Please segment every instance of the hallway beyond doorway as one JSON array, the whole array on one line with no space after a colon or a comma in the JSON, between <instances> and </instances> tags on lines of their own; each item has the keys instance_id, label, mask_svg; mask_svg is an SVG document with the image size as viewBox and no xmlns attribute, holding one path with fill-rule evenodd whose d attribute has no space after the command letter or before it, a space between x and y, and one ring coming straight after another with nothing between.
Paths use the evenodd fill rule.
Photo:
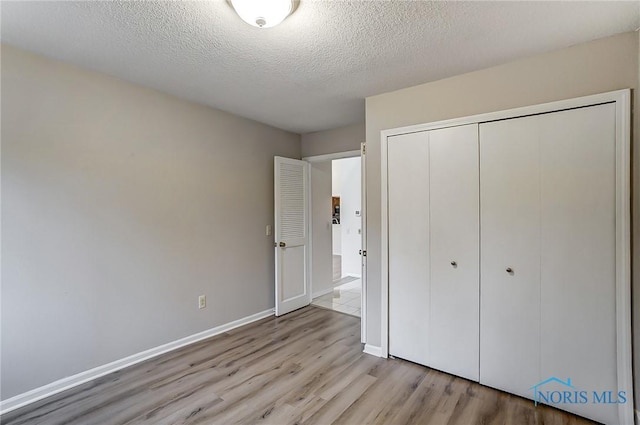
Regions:
<instances>
[{"instance_id":1,"label":"hallway beyond doorway","mask_svg":"<svg viewBox=\"0 0 640 425\"><path fill-rule=\"evenodd\" d=\"M347 277L340 280L340 282L346 281L346 283L342 283L334 287L333 291L317 298L312 301L312 305L329 309L357 317L361 317L361 279L351 277Z\"/></svg>"}]
</instances>

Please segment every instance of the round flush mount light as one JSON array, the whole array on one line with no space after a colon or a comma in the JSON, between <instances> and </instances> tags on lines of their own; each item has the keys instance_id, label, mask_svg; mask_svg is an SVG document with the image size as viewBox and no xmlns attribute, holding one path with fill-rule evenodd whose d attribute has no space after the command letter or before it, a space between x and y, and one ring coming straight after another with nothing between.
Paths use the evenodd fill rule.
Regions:
<instances>
[{"instance_id":1,"label":"round flush mount light","mask_svg":"<svg viewBox=\"0 0 640 425\"><path fill-rule=\"evenodd\" d=\"M275 26L279 24L288 16L293 12L295 4L294 0L229 0L238 15L246 22L253 26L261 28L267 28Z\"/></svg>"}]
</instances>

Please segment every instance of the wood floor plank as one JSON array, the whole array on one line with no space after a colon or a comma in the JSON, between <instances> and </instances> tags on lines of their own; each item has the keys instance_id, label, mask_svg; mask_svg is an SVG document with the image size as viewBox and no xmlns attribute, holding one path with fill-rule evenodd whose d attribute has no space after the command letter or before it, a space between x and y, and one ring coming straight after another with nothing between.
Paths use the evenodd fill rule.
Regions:
<instances>
[{"instance_id":1,"label":"wood floor plank","mask_svg":"<svg viewBox=\"0 0 640 425\"><path fill-rule=\"evenodd\" d=\"M387 367L378 376L375 383L368 389L366 393L353 404L336 420L334 424L361 424L388 423L389 417L403 404L426 374L426 369L406 362L397 362L397 367ZM387 366L392 366L393 362L388 362ZM379 403L383 398L386 403ZM393 374L393 379L387 379Z\"/></svg>"},{"instance_id":2,"label":"wood floor plank","mask_svg":"<svg viewBox=\"0 0 640 425\"><path fill-rule=\"evenodd\" d=\"M163 355L92 381L4 415L0 419L0 424L13 425L178 425L244 424L257 425L341 424L346 425L382 424L456 425L482 424L487 425L585 425L593 422L547 406L534 407L533 402L402 360L378 358L362 353L359 318L311 306L280 317L267 318Z\"/></svg>"},{"instance_id":3,"label":"wood floor plank","mask_svg":"<svg viewBox=\"0 0 640 425\"><path fill-rule=\"evenodd\" d=\"M370 375L365 374L359 376L354 380L343 386L343 390L333 396L324 406L303 423L306 425L311 425L332 424L346 410L361 397L364 392L378 379Z\"/></svg>"}]
</instances>

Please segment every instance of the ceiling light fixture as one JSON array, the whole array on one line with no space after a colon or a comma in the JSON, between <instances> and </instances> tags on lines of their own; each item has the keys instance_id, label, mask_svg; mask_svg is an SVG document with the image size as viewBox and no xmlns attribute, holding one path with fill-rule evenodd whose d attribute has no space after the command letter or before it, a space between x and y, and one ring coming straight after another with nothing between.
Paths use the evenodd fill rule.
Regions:
<instances>
[{"instance_id":1,"label":"ceiling light fixture","mask_svg":"<svg viewBox=\"0 0 640 425\"><path fill-rule=\"evenodd\" d=\"M231 3L237 14L246 22L253 26L261 28L267 28L275 26L279 24L294 11L294 0L230 0Z\"/></svg>"}]
</instances>

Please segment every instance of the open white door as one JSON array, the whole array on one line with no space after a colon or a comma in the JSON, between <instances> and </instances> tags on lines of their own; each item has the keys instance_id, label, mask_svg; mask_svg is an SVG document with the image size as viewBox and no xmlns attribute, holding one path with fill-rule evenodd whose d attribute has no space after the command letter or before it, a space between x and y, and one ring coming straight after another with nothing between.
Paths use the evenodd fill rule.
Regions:
<instances>
[{"instance_id":1,"label":"open white door","mask_svg":"<svg viewBox=\"0 0 640 425\"><path fill-rule=\"evenodd\" d=\"M311 300L310 288L309 263L309 162L275 156L274 163L275 247L275 315L279 316L310 304Z\"/></svg>"}]
</instances>

